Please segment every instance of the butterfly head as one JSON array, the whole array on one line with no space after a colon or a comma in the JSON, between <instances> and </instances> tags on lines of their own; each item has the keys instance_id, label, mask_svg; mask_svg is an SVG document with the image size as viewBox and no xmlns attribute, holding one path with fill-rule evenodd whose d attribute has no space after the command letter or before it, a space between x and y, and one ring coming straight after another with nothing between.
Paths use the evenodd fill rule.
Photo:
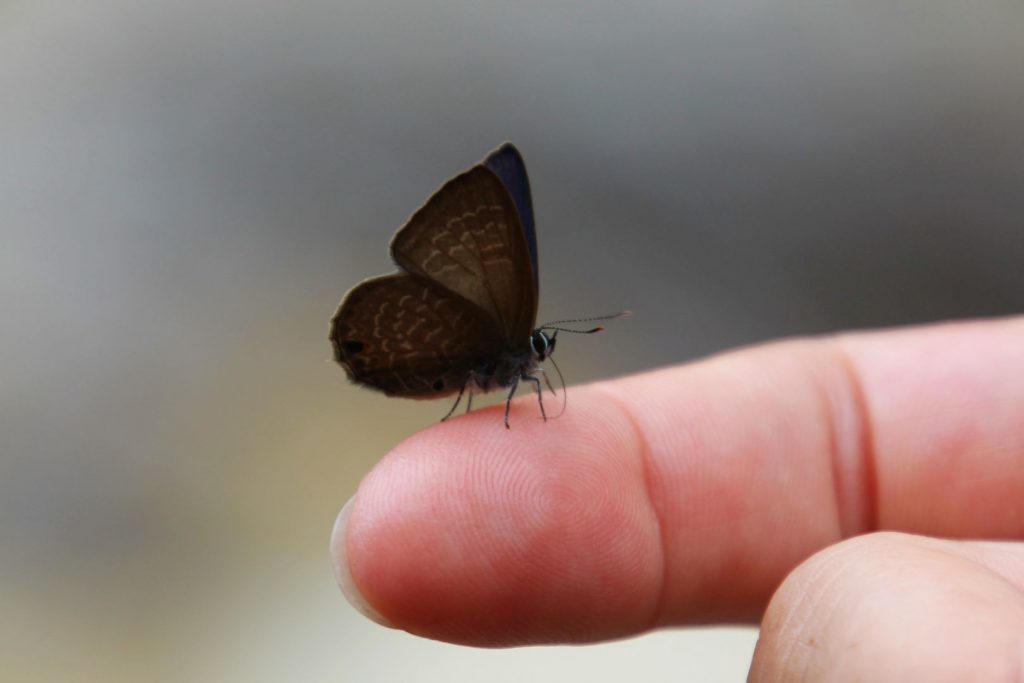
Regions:
<instances>
[{"instance_id":1,"label":"butterfly head","mask_svg":"<svg viewBox=\"0 0 1024 683\"><path fill-rule=\"evenodd\" d=\"M553 353L555 346L557 334L557 330L550 336L542 329L535 329L531 335L531 348L538 362L543 362Z\"/></svg>"}]
</instances>

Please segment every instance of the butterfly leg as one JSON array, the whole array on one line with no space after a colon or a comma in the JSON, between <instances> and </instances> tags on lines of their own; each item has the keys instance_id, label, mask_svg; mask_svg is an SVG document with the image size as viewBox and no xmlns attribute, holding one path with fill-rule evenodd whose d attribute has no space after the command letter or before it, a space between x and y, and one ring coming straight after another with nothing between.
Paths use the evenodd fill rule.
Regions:
<instances>
[{"instance_id":1,"label":"butterfly leg","mask_svg":"<svg viewBox=\"0 0 1024 683\"><path fill-rule=\"evenodd\" d=\"M506 429L510 429L509 422L509 414L511 401L517 389L520 380L517 376L513 382L509 393L507 397L504 422Z\"/></svg>"},{"instance_id":2,"label":"butterfly leg","mask_svg":"<svg viewBox=\"0 0 1024 683\"><path fill-rule=\"evenodd\" d=\"M554 389L544 369L540 367L535 368L542 373L544 378L544 382L553 395L553 396L557 396L557 392Z\"/></svg>"},{"instance_id":3,"label":"butterfly leg","mask_svg":"<svg viewBox=\"0 0 1024 683\"><path fill-rule=\"evenodd\" d=\"M546 423L547 419L543 401L543 393L540 380L534 376L524 374L521 379L533 382L537 391L539 404L543 419Z\"/></svg>"},{"instance_id":4,"label":"butterfly leg","mask_svg":"<svg viewBox=\"0 0 1024 683\"><path fill-rule=\"evenodd\" d=\"M469 394L467 398L467 407L465 413L467 414L471 411L474 394L472 384L469 387ZM466 384L471 384L472 380L471 381Z\"/></svg>"},{"instance_id":5,"label":"butterfly leg","mask_svg":"<svg viewBox=\"0 0 1024 683\"><path fill-rule=\"evenodd\" d=\"M450 418L457 408L460 402L465 391L466 387L469 383L469 379L462 387L453 406L448 412L440 421L443 422ZM472 392L470 396L470 400L471 402Z\"/></svg>"}]
</instances>

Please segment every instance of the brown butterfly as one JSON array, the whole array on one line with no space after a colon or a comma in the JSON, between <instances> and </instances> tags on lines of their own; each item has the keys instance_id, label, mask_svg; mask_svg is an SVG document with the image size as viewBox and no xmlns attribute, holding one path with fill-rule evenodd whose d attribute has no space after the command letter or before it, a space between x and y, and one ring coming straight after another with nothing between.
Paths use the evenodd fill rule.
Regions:
<instances>
[{"instance_id":1,"label":"brown butterfly","mask_svg":"<svg viewBox=\"0 0 1024 683\"><path fill-rule=\"evenodd\" d=\"M552 323L535 328L538 302L537 248L529 183L522 157L513 145L507 142L477 165L450 180L427 201L392 238L389 251L401 272L365 280L347 293L331 322L329 336L336 358L352 381L397 397L435 398L458 393L457 400L443 420L452 416L468 387L467 413L471 407L473 393L508 387L504 423L507 429L510 403L521 380L535 384L542 416L546 419L539 373L554 393L539 363L551 357L558 331L592 333L603 329L575 330L560 328L557 324L609 319L623 314Z\"/></svg>"}]
</instances>

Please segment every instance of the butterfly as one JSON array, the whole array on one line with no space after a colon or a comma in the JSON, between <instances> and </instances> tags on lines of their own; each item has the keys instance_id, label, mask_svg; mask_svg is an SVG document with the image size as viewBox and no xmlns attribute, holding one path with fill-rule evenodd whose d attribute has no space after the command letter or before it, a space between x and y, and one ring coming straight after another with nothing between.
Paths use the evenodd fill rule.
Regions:
<instances>
[{"instance_id":1,"label":"butterfly","mask_svg":"<svg viewBox=\"0 0 1024 683\"><path fill-rule=\"evenodd\" d=\"M522 381L535 385L542 416L546 421L540 376L555 393L539 364L552 356L559 331L591 333L604 329L576 330L556 327L563 323L610 319L623 314L552 323L536 327L539 288L537 245L530 187L523 159L512 143L505 143L476 165L445 183L393 236L389 251L400 272L367 279L347 292L331 322L329 336L336 359L352 381L392 396L426 399L459 394L443 422L454 413L468 388L467 413L471 408L473 393L508 388L504 424L508 428L511 399Z\"/></svg>"}]
</instances>

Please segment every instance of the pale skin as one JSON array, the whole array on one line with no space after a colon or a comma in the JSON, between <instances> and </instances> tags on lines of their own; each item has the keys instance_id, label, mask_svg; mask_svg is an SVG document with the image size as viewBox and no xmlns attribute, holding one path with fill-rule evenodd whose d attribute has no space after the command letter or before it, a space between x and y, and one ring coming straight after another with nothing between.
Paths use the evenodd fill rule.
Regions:
<instances>
[{"instance_id":1,"label":"pale skin","mask_svg":"<svg viewBox=\"0 0 1024 683\"><path fill-rule=\"evenodd\" d=\"M785 341L730 352L703 361L570 389L568 412L558 420L540 421L534 395L513 404L511 432L504 430L500 406L434 425L397 446L366 477L335 529L332 546L340 580L352 600L377 619L427 638L483 646L596 641L641 633L652 628L715 623L761 623L761 633L749 676L752 681L1024 681L1024 317Z\"/></svg>"}]
</instances>

